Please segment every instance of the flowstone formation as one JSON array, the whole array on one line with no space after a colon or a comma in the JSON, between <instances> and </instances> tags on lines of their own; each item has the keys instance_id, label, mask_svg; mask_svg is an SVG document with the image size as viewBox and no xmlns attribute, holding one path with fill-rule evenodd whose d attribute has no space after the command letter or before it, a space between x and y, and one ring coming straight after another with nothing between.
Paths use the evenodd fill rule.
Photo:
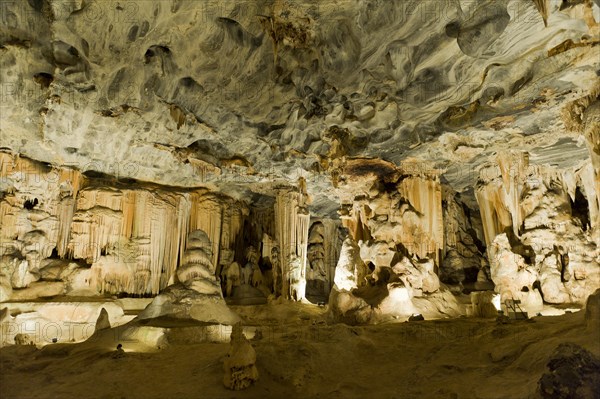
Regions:
<instances>
[{"instance_id":1,"label":"flowstone formation","mask_svg":"<svg viewBox=\"0 0 600 399\"><path fill-rule=\"evenodd\" d=\"M8 280L15 289L27 288L39 280L63 282L63 287L53 294L99 295L105 293L110 294L155 295L175 280L179 257L184 253L187 233L199 228L206 230L211 243L210 252L211 262L215 264L221 249L232 248L243 223L243 205L232 199L201 188L194 190L174 190L140 182L121 181L107 176L84 175L78 170L50 166L21 157L0 153L3 193L0 203L2 218L2 283L4 295L8 293ZM26 206L34 201L36 206Z\"/></svg>"}]
</instances>

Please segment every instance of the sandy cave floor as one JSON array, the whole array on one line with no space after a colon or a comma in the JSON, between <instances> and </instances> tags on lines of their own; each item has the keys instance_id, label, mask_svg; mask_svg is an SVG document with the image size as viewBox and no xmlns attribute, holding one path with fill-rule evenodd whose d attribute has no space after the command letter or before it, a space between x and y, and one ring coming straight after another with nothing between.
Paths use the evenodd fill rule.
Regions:
<instances>
[{"instance_id":1,"label":"sandy cave floor","mask_svg":"<svg viewBox=\"0 0 600 399\"><path fill-rule=\"evenodd\" d=\"M537 317L532 320L499 324L494 320L466 318L405 323L392 323L370 326L327 325L324 308L296 304L271 304L254 307L234 307L248 326L257 326L262 331L263 339L251 341L257 352L257 365L260 375L258 383L245 391L235 392L224 389L222 361L230 346L224 343L174 344L154 352L127 352L123 358L112 358L113 350L98 345L91 340L80 344L54 344L38 349L32 346L10 346L0 349L0 398L108 398L126 399L141 398L309 398L506 398L514 399L534 397L537 384L551 354L560 343L573 342L600 356L600 331L585 329L582 311L555 317Z\"/></svg>"}]
</instances>

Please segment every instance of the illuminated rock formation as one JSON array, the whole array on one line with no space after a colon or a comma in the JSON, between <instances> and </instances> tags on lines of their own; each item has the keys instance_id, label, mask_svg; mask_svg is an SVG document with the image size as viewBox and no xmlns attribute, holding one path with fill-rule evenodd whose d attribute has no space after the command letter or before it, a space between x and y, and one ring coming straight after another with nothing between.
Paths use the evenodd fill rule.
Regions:
<instances>
[{"instance_id":1,"label":"illuminated rock formation","mask_svg":"<svg viewBox=\"0 0 600 399\"><path fill-rule=\"evenodd\" d=\"M268 296L322 303L335 285L369 286L396 291L395 299L444 297L446 285L457 295L496 287L504 298L515 296L536 303L582 302L596 285L600 234L600 150L597 72L599 68L600 9L597 1L367 1L170 2L64 2L48 0L3 3L4 23L0 33L2 117L0 132L0 301L50 296L155 296L181 280L201 291L209 291L205 277L220 277L219 285L228 298L244 284ZM340 266L340 274L361 270L359 280L337 284L335 273L343 237L340 224L347 230L363 264ZM188 233L203 230L211 247L189 248ZM252 246L258 252L248 271L245 251ZM533 282L523 276L523 269L537 277ZM513 273L525 286L509 282ZM509 262L510 252L521 257Z\"/></svg>"},{"instance_id":2,"label":"illuminated rock formation","mask_svg":"<svg viewBox=\"0 0 600 399\"><path fill-rule=\"evenodd\" d=\"M573 169L562 170L546 165L529 165L528 154L521 152L512 152L498 156L499 168L490 167L483 170L476 194L480 206L492 278L503 300L510 298L528 301L530 296L541 295L546 303L556 303L585 302L586 298L600 286L600 246L597 222L598 197L593 184L594 174L590 161L584 161Z\"/></svg>"},{"instance_id":3,"label":"illuminated rock formation","mask_svg":"<svg viewBox=\"0 0 600 399\"><path fill-rule=\"evenodd\" d=\"M292 190L285 190L277 193L275 211L275 219L280 255L279 261L280 265L278 269L273 269L273 277L276 282L279 277L282 281L281 293L284 297L299 300L305 299L306 281L306 266L307 262L308 238L310 216L305 207L305 198L303 193Z\"/></svg>"},{"instance_id":4,"label":"illuminated rock formation","mask_svg":"<svg viewBox=\"0 0 600 399\"><path fill-rule=\"evenodd\" d=\"M216 264L221 250L226 251L233 249L241 224L243 207L230 198L209 192L205 189L170 191L138 182L134 188L111 178L91 178L69 169L48 167L34 161L0 153L5 193L0 201L2 217L2 277L10 280L13 288L24 288L38 279L45 259L77 259L92 267L56 275L53 278L71 281L66 290L82 289L98 293L126 293L138 295L156 294L174 281L179 258L183 256L188 232L201 228L206 229L211 245L207 262ZM213 268L206 273L216 274Z\"/></svg>"},{"instance_id":5,"label":"illuminated rock formation","mask_svg":"<svg viewBox=\"0 0 600 399\"><path fill-rule=\"evenodd\" d=\"M187 237L187 247L184 253L181 267L177 269L177 277L179 282L169 286L156 296L150 304L138 316L140 320L167 317L183 319L191 319L211 323L227 325L232 325L239 321L239 317L228 308L223 297L220 285L214 274L215 269L211 261L211 243L206 233L201 230L194 230Z\"/></svg>"},{"instance_id":6,"label":"illuminated rock formation","mask_svg":"<svg viewBox=\"0 0 600 399\"><path fill-rule=\"evenodd\" d=\"M411 161L398 168L382 161L362 159L349 161L340 177L341 197L352 201L352 205L342 209L342 219L350 234L344 243L335 274L335 285L329 302L334 319L351 323L380 321L388 317L407 317L416 312L417 308L413 302L413 298L425 297L440 292L440 282L437 272L443 260L445 244L441 186L439 180L439 171L426 162ZM460 230L455 227L454 234Z\"/></svg>"}]
</instances>

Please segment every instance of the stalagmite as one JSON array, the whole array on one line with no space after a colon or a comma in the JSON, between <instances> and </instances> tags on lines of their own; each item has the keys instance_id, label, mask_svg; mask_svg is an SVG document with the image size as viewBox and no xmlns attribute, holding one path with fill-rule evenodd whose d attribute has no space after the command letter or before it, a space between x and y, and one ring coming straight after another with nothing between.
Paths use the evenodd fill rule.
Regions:
<instances>
[{"instance_id":1,"label":"stalagmite","mask_svg":"<svg viewBox=\"0 0 600 399\"><path fill-rule=\"evenodd\" d=\"M167 287L158 294L153 300L138 316L140 320L157 318L163 316L184 319L192 319L212 324L233 325L239 321L239 317L227 307L218 280L214 274L215 266L211 260L212 243L205 232L201 230L194 230L187 236L187 247L182 260L182 265L177 271L178 282Z\"/></svg>"},{"instance_id":2,"label":"stalagmite","mask_svg":"<svg viewBox=\"0 0 600 399\"><path fill-rule=\"evenodd\" d=\"M291 286L291 292L297 293L293 297L297 300L305 299L306 283L307 253L308 245L308 235L310 223L310 214L303 214L301 213L296 216L298 217L296 236L296 253L298 258L299 268L298 274L299 274L295 287Z\"/></svg>"},{"instance_id":3,"label":"stalagmite","mask_svg":"<svg viewBox=\"0 0 600 399\"><path fill-rule=\"evenodd\" d=\"M327 275L327 281L329 285L328 289L331 289L334 283L335 270L340 253L342 242L342 238L340 230L341 224L340 220L324 219L320 219L324 227L323 237L324 265Z\"/></svg>"},{"instance_id":4,"label":"stalagmite","mask_svg":"<svg viewBox=\"0 0 600 399\"><path fill-rule=\"evenodd\" d=\"M334 282L337 289L341 290L350 291L363 285L365 276L369 273L360 256L360 249L356 243L349 237L344 240L335 274Z\"/></svg>"},{"instance_id":5,"label":"stalagmite","mask_svg":"<svg viewBox=\"0 0 600 399\"><path fill-rule=\"evenodd\" d=\"M600 375L557 367L536 386L548 360L600 369L600 363L578 349L550 359L558 342L573 342L598 356L600 298L590 294L600 290L600 0L0 0L0 345L36 344L0 349L0 398L265 397L469 398L586 397L600 389ZM515 320L521 307L531 320Z\"/></svg>"},{"instance_id":6,"label":"stalagmite","mask_svg":"<svg viewBox=\"0 0 600 399\"><path fill-rule=\"evenodd\" d=\"M347 166L347 183L339 188L344 197L352 201L352 207L341 216L344 226L348 228L353 238L357 241L369 242L374 241L399 243L411 253L421 258L432 258L439 266L444 246L444 236L441 187L439 177L441 171L424 162L420 164L414 161L399 168L389 164L382 165L371 160L357 160Z\"/></svg>"},{"instance_id":7,"label":"stalagmite","mask_svg":"<svg viewBox=\"0 0 600 399\"><path fill-rule=\"evenodd\" d=\"M232 390L242 390L249 387L258 380L259 375L256 366L256 352L244 335L241 324L237 324L233 326L229 353L225 359L223 364L225 372L223 382L226 387Z\"/></svg>"},{"instance_id":8,"label":"stalagmite","mask_svg":"<svg viewBox=\"0 0 600 399\"><path fill-rule=\"evenodd\" d=\"M313 302L326 302L332 282L328 263L326 257L325 244L328 240L328 247L335 246L333 240L337 239L337 229L327 231L334 236L327 237L330 239L325 241L325 228L322 221L316 221L311 227L309 231L308 246L308 266L306 269L307 291L307 298ZM328 256L336 256L336 254L329 253ZM313 299L308 298L309 294Z\"/></svg>"},{"instance_id":9,"label":"stalagmite","mask_svg":"<svg viewBox=\"0 0 600 399\"><path fill-rule=\"evenodd\" d=\"M187 248L181 261L181 265L177 270L177 277L179 281L187 287L203 294L212 295L220 295L221 291L215 276L215 268L212 261L211 244L210 240L205 232L201 230L195 230L188 235L187 244Z\"/></svg>"}]
</instances>

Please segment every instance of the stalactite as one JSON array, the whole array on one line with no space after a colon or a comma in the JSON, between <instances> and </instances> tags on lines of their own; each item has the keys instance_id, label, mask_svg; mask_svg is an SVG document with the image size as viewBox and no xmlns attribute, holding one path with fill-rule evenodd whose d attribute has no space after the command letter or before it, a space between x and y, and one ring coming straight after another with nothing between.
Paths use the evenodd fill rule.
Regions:
<instances>
[{"instance_id":1,"label":"stalactite","mask_svg":"<svg viewBox=\"0 0 600 399\"><path fill-rule=\"evenodd\" d=\"M216 196L212 194L199 195L192 194L192 204L189 229L190 231L199 230L206 232L212 244L212 260L214 264L218 264L219 248L221 231L222 215L222 201Z\"/></svg>"},{"instance_id":2,"label":"stalactite","mask_svg":"<svg viewBox=\"0 0 600 399\"><path fill-rule=\"evenodd\" d=\"M324 227L324 240L323 244L324 254L324 262L327 273L327 280L329 283L329 288L333 288L335 270L340 255L341 245L342 244L339 238L339 222L331 219L322 219L321 221Z\"/></svg>"},{"instance_id":3,"label":"stalactite","mask_svg":"<svg viewBox=\"0 0 600 399\"><path fill-rule=\"evenodd\" d=\"M288 277L290 268L291 255L295 250L294 236L296 232L296 217L298 201L298 193L287 191L289 192L278 192L275 207L275 220L280 251L280 270L273 269L274 281L278 281L278 278L281 278L282 284L281 291L283 295L288 295L289 291L289 281Z\"/></svg>"},{"instance_id":4,"label":"stalactite","mask_svg":"<svg viewBox=\"0 0 600 399\"><path fill-rule=\"evenodd\" d=\"M78 201L78 209L74 217L71 245L74 258L82 258L94 263L94 269L100 278L106 278L120 276L124 281L112 283L99 289L112 291L121 287L138 290L142 285L142 280L147 283L141 292L124 291L139 294L157 293L173 280L182 244L182 235L186 233L188 216L187 207L187 197L177 194L152 192L145 190L104 190L88 188L83 190ZM105 270L108 262L104 254L109 254L111 261L122 269L120 274L114 270ZM146 277L140 278L140 273Z\"/></svg>"},{"instance_id":5,"label":"stalactite","mask_svg":"<svg viewBox=\"0 0 600 399\"><path fill-rule=\"evenodd\" d=\"M509 210L512 217L512 225L515 236L519 237L519 229L522 223L523 216L520 204L520 200L523 189L523 185L529 165L529 154L522 151L509 151L498 154L497 161L501 172L505 197L505 203Z\"/></svg>"},{"instance_id":6,"label":"stalactite","mask_svg":"<svg viewBox=\"0 0 600 399\"><path fill-rule=\"evenodd\" d=\"M475 196L480 209L486 246L489 246L497 235L502 233L507 228L512 226L513 217L505 203L504 189L502 187L502 180L495 178L500 176L499 168L489 167L482 170L480 176L481 176L475 191Z\"/></svg>"},{"instance_id":7,"label":"stalactite","mask_svg":"<svg viewBox=\"0 0 600 399\"><path fill-rule=\"evenodd\" d=\"M0 152L0 167L1 189L5 194L0 206L2 232L0 235L3 242L8 242L16 240L13 244L21 242L27 233L35 230L44 232L44 243L37 242L36 257L42 259L50 255L55 246L59 256L65 256L74 204L73 198L79 191L81 184L81 174L78 170L63 168L57 168L14 155Z\"/></svg>"},{"instance_id":8,"label":"stalactite","mask_svg":"<svg viewBox=\"0 0 600 399\"><path fill-rule=\"evenodd\" d=\"M591 163L580 170L580 172L577 177L587 199L589 212L590 226L593 231L593 237L596 243L596 245L600 247L600 175L596 174Z\"/></svg>"},{"instance_id":9,"label":"stalactite","mask_svg":"<svg viewBox=\"0 0 600 399\"><path fill-rule=\"evenodd\" d=\"M134 220L136 205L136 191L129 191L123 194L124 197L122 206L123 218L122 230L121 235L127 238L131 238L133 234L134 228Z\"/></svg>"},{"instance_id":10,"label":"stalactite","mask_svg":"<svg viewBox=\"0 0 600 399\"><path fill-rule=\"evenodd\" d=\"M240 203L224 195L211 193L206 189L175 191L161 190L154 186L125 187L118 182L112 185L82 176L78 170L63 168L53 168L37 162L0 152L0 170L2 174L2 190L5 194L0 201L1 228L0 237L3 249L19 252L25 247L29 266L38 267L41 260L47 258L55 247L58 256L85 260L92 265L90 288L109 293L156 294L168 285L176 282L176 270L185 253L188 233L197 229L205 230L210 238L211 262L217 264L221 249L232 250L239 238L248 210ZM24 209L27 200L31 209Z\"/></svg>"},{"instance_id":11,"label":"stalactite","mask_svg":"<svg viewBox=\"0 0 600 399\"><path fill-rule=\"evenodd\" d=\"M228 200L223 205L223 215L220 250L232 251L236 251L236 244L242 231L244 220L244 213L247 213L245 206L238 202Z\"/></svg>"},{"instance_id":12,"label":"stalactite","mask_svg":"<svg viewBox=\"0 0 600 399\"><path fill-rule=\"evenodd\" d=\"M294 285L295 297L300 300L304 297L310 216L305 210L307 194L294 189L281 191L275 206L265 205L254 209L251 215L247 206L228 197L202 189L179 192L172 192L149 186L126 187L116 182L112 185L82 176L77 170L55 168L2 153L0 157L2 171L16 194L5 196L0 203L0 213L2 217L2 241L10 240L20 252L27 234L28 262L37 268L40 260L49 256L55 247L58 256L84 260L91 265L89 287L105 293L156 294L168 285L176 282L176 273L179 262L184 259L188 233L197 230L205 231L211 242L211 263L217 266L222 251L239 250L240 243L246 246L249 237L258 244L265 233L269 237L261 249L270 257L275 245L280 247L279 263L283 266L273 268L273 273L286 286L282 292L290 296L290 280ZM35 209L24 209L24 202L36 198ZM249 236L240 242L244 228L249 229ZM34 252L31 248L33 244L39 245ZM40 234L28 234L38 229Z\"/></svg>"},{"instance_id":13,"label":"stalactite","mask_svg":"<svg viewBox=\"0 0 600 399\"><path fill-rule=\"evenodd\" d=\"M72 237L69 247L70 252L74 258L85 259L90 263L99 259L102 253L110 245L117 243L121 232L122 217L120 200L121 194L114 190L84 189L80 193L77 203L77 212L73 215L72 228Z\"/></svg>"},{"instance_id":14,"label":"stalactite","mask_svg":"<svg viewBox=\"0 0 600 399\"><path fill-rule=\"evenodd\" d=\"M538 205L537 196L531 194L541 190L545 191L555 186L560 191L568 194L573 203L575 200L575 192L579 189L583 192L587 201L587 210L595 241L599 243L598 229L593 228L599 224L600 212L600 201L595 188L599 183L594 175L594 171L590 162L574 168L561 171L553 167L540 165L529 165L527 152L511 151L506 153L501 153L497 158L498 166L492 165L481 170L475 193L480 209L486 243L488 247L495 237L510 227L515 237L520 237L524 222L535 210ZM523 198L525 190L529 194Z\"/></svg>"},{"instance_id":15,"label":"stalactite","mask_svg":"<svg viewBox=\"0 0 600 399\"><path fill-rule=\"evenodd\" d=\"M58 255L63 258L67 255L70 238L71 226L75 209L76 202L74 198L65 198L60 201L58 212L58 231L57 244L56 246Z\"/></svg>"},{"instance_id":16,"label":"stalactite","mask_svg":"<svg viewBox=\"0 0 600 399\"><path fill-rule=\"evenodd\" d=\"M275 224L280 252L280 269L273 268L273 278L275 282L281 277L282 284L281 291L283 295L289 296L294 288L297 300L303 299L306 280L305 274L308 239L308 230L310 223L310 216L303 208L303 195L297 191L289 190L280 190L277 194L275 205ZM290 287L290 281L294 281L294 287Z\"/></svg>"},{"instance_id":17,"label":"stalactite","mask_svg":"<svg viewBox=\"0 0 600 399\"><path fill-rule=\"evenodd\" d=\"M187 238L190 228L191 208L192 206L189 193L185 193L181 195L178 207L177 214L178 218L177 223L178 247L177 259L174 262L173 268L176 268L183 258L187 244ZM175 283L175 269L169 271L169 278L166 285L171 285Z\"/></svg>"},{"instance_id":18,"label":"stalactite","mask_svg":"<svg viewBox=\"0 0 600 399\"><path fill-rule=\"evenodd\" d=\"M390 173L394 181L385 186L381 185L380 181L368 180L360 185L364 192L357 191L353 193L354 200L351 207L345 207L341 213L342 224L347 227L353 240L370 245L371 242L388 242L401 245L411 253L423 259L428 258L434 259L438 267L442 260L444 243L444 232L441 187L439 177L439 171L432 169L427 173L397 176Z\"/></svg>"},{"instance_id":19,"label":"stalactite","mask_svg":"<svg viewBox=\"0 0 600 399\"><path fill-rule=\"evenodd\" d=\"M496 285L496 289L503 297L519 299L526 303L537 281L539 288L537 303L543 301L551 303L581 302L598 287L600 269L598 262L598 238L593 219L597 218L598 206L592 164L588 159L570 168L563 168L542 164L528 165L526 153L512 151L499 154L497 161L500 166L482 169L476 190L476 197L480 206L490 268L490 276ZM563 262L566 255L569 262Z\"/></svg>"},{"instance_id":20,"label":"stalactite","mask_svg":"<svg viewBox=\"0 0 600 399\"><path fill-rule=\"evenodd\" d=\"M442 201L441 186L438 179L424 178L420 176L404 178L400 184L400 192L417 212L422 215L415 224L416 229L419 233L414 238L415 253L422 258L427 257L433 251L435 261L439 265L441 260L439 257L440 253L443 248L444 238L443 213L441 205ZM402 242L406 242L406 238L402 237Z\"/></svg>"},{"instance_id":21,"label":"stalactite","mask_svg":"<svg viewBox=\"0 0 600 399\"><path fill-rule=\"evenodd\" d=\"M298 282L296 283L298 287L296 291L297 293L296 300L300 300L305 298L306 282L307 255L308 245L308 237L310 222L310 214L306 213L299 213L297 216L296 235L295 239L296 243L296 254L299 259L299 266L300 266Z\"/></svg>"},{"instance_id":22,"label":"stalactite","mask_svg":"<svg viewBox=\"0 0 600 399\"><path fill-rule=\"evenodd\" d=\"M270 258L273 250L273 248L277 246L277 242L270 236L266 233L263 233L262 244L262 248L261 257L266 258Z\"/></svg>"},{"instance_id":23,"label":"stalactite","mask_svg":"<svg viewBox=\"0 0 600 399\"><path fill-rule=\"evenodd\" d=\"M600 103L597 101L585 111L583 119L584 123L584 135L586 139L587 147L590 155L591 163L583 172L581 177L584 184L583 186L587 193L587 198L589 203L591 226L593 230L593 235L596 245L600 247Z\"/></svg>"}]
</instances>

